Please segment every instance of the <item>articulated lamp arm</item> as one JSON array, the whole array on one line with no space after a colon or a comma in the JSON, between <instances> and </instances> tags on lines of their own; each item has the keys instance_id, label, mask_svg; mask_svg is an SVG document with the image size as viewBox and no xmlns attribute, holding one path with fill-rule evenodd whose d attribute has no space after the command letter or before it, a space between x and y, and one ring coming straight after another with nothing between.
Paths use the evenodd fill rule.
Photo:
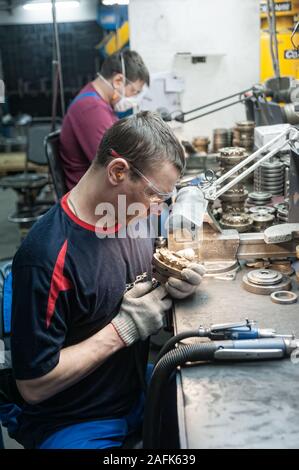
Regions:
<instances>
[{"instance_id":1,"label":"articulated lamp arm","mask_svg":"<svg viewBox=\"0 0 299 470\"><path fill-rule=\"evenodd\" d=\"M205 199L210 201L214 201L220 196L251 173L264 162L276 154L287 145L286 144L294 142L299 142L299 131L295 128L290 126L262 147L235 166L229 171L222 175L209 186L200 188L202 189ZM263 156L257 161L247 168L241 173L239 174L232 180L220 187L221 184L251 162L257 157L261 155L273 145L284 137L286 138L283 142Z\"/></svg>"}]
</instances>

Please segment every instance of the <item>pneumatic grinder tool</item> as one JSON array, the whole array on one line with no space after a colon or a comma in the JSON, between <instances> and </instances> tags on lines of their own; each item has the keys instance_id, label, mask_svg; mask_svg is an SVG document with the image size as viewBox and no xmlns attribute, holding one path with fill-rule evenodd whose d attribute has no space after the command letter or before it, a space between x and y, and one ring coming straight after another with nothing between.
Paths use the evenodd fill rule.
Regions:
<instances>
[{"instance_id":1,"label":"pneumatic grinder tool","mask_svg":"<svg viewBox=\"0 0 299 470\"><path fill-rule=\"evenodd\" d=\"M252 320L246 319L245 321L233 323L216 324L208 327L199 326L198 331L198 337L206 337L213 340L238 340L249 339L272 338L277 338L294 339L294 334L287 335L281 334L276 334L276 330L268 328L262 329L258 328L256 322Z\"/></svg>"}]
</instances>

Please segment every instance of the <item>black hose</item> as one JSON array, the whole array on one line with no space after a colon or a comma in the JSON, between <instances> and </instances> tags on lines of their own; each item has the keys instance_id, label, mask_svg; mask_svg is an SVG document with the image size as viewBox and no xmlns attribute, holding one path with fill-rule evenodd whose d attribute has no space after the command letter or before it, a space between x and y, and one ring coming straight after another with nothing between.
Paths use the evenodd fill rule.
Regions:
<instances>
[{"instance_id":1,"label":"black hose","mask_svg":"<svg viewBox=\"0 0 299 470\"><path fill-rule=\"evenodd\" d=\"M163 346L159 352L156 359L155 364L157 364L162 357L164 355L169 351L174 348L175 345L184 339L192 337L198 337L199 335L199 330L189 330L176 335L169 339Z\"/></svg>"},{"instance_id":2,"label":"black hose","mask_svg":"<svg viewBox=\"0 0 299 470\"><path fill-rule=\"evenodd\" d=\"M175 350L170 351L163 356L157 364L154 369L151 381L148 390L145 406L143 432L143 447L146 449L158 449L160 441L160 429L161 407L163 392L170 376L174 372L177 367L183 365L187 362L206 361L212 360L217 347L212 341L208 343L203 343L187 345L182 346Z\"/></svg>"}]
</instances>

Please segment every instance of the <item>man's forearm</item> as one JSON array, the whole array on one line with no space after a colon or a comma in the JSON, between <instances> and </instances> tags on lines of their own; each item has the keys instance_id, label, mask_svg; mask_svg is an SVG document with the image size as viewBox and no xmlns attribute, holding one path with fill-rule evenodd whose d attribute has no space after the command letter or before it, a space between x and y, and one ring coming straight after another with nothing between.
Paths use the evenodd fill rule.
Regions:
<instances>
[{"instance_id":1,"label":"man's forearm","mask_svg":"<svg viewBox=\"0 0 299 470\"><path fill-rule=\"evenodd\" d=\"M34 404L45 400L71 386L79 381L91 373L113 354L125 345L117 333L112 324L108 324L107 326L91 337L81 343L62 349L60 353L59 362L56 367L47 374L37 379L17 381L18 387L25 401Z\"/></svg>"}]
</instances>

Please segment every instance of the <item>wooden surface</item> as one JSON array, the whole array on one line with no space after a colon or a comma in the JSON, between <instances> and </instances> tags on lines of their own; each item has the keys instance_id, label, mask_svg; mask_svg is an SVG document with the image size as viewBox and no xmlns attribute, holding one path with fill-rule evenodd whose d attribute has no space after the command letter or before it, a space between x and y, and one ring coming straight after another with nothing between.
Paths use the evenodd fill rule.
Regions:
<instances>
[{"instance_id":1,"label":"wooden surface","mask_svg":"<svg viewBox=\"0 0 299 470\"><path fill-rule=\"evenodd\" d=\"M0 153L0 176L3 176L14 173L23 172L25 168L25 160L26 156L24 152L13 152L9 153ZM33 171L40 173L46 173L48 170L46 166L42 165L36 165L29 162L28 170Z\"/></svg>"}]
</instances>

